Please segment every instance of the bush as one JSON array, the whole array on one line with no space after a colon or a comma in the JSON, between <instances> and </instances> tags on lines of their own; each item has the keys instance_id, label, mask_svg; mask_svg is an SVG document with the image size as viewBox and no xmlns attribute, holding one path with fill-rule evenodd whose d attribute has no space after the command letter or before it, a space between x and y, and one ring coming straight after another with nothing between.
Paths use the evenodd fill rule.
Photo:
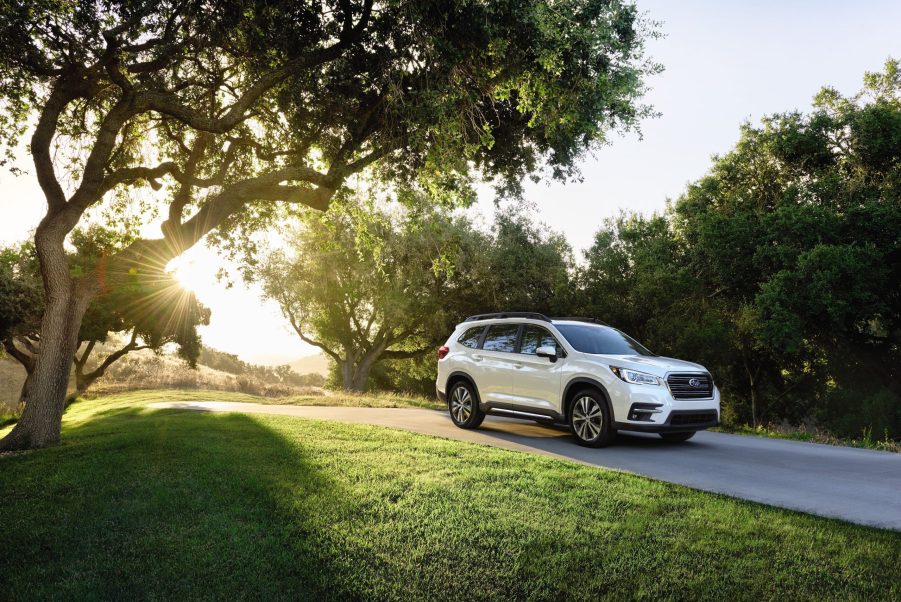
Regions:
<instances>
[{"instance_id":1,"label":"bush","mask_svg":"<svg viewBox=\"0 0 901 602\"><path fill-rule=\"evenodd\" d=\"M853 392L846 390L837 390L827 395L816 417L821 425L834 434L847 437L857 437L867 433L876 438L882 438L887 435L891 439L901 439L901 397L885 387L870 391Z\"/></svg>"}]
</instances>

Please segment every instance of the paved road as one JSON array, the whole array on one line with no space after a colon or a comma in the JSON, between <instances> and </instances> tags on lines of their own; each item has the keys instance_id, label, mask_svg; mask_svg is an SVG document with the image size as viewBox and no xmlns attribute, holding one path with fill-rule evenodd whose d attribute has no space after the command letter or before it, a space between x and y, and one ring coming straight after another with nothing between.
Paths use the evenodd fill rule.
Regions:
<instances>
[{"instance_id":1,"label":"paved road","mask_svg":"<svg viewBox=\"0 0 901 602\"><path fill-rule=\"evenodd\" d=\"M655 435L621 435L614 446L601 449L583 448L573 443L566 430L505 418L489 417L478 430L468 431L456 428L445 412L417 409L387 409L275 405L232 402L177 402L149 404L153 407L226 412L264 413L377 425L572 460L589 465L622 470L703 490L858 523L901 531L901 454L721 433L703 432L684 444L667 444Z\"/></svg>"}]
</instances>

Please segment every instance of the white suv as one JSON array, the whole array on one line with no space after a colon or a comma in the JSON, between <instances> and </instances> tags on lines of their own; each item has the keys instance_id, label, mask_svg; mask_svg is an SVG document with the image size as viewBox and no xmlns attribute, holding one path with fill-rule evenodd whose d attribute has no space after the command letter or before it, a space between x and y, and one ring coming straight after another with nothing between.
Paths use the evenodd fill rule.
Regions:
<instances>
[{"instance_id":1,"label":"white suv","mask_svg":"<svg viewBox=\"0 0 901 602\"><path fill-rule=\"evenodd\" d=\"M489 412L551 424L559 422L568 424L578 443L596 448L610 443L618 430L659 433L665 440L686 441L697 431L719 424L720 396L709 372L702 365L655 355L626 334L595 320L580 318L550 318L538 313L511 312L471 316L461 323L438 353L437 394L442 401L447 401L452 421L461 428L477 428Z\"/></svg>"}]
</instances>

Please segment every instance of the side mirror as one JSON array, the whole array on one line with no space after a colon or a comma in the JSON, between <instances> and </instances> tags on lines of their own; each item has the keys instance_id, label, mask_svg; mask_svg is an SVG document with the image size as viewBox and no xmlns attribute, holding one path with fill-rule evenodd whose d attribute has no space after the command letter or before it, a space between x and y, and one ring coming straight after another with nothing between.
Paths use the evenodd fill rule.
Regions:
<instances>
[{"instance_id":1,"label":"side mirror","mask_svg":"<svg viewBox=\"0 0 901 602\"><path fill-rule=\"evenodd\" d=\"M557 350L555 346L543 346L536 349L536 355L540 357L545 357L549 359L552 363L557 361Z\"/></svg>"}]
</instances>

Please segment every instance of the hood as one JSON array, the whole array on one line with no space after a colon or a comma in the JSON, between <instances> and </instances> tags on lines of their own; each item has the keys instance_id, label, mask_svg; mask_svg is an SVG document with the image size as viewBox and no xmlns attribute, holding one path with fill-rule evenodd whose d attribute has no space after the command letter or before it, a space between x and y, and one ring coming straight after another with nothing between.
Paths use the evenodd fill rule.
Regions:
<instances>
[{"instance_id":1,"label":"hood","mask_svg":"<svg viewBox=\"0 0 901 602\"><path fill-rule=\"evenodd\" d=\"M695 363L677 359L659 356L621 355L614 356L603 356L610 359L609 363L618 366L648 373L657 376L662 377L671 372L708 372L702 365Z\"/></svg>"}]
</instances>

